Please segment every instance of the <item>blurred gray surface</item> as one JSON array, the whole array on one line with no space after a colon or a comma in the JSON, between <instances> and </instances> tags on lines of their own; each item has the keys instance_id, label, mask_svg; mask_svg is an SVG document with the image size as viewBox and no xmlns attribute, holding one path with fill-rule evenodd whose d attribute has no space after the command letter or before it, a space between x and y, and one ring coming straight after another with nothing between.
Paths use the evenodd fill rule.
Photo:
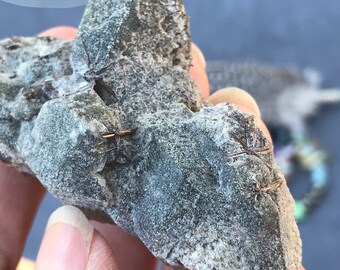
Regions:
<instances>
[{"instance_id":1,"label":"blurred gray surface","mask_svg":"<svg viewBox=\"0 0 340 270\"><path fill-rule=\"evenodd\" d=\"M329 87L340 86L340 30L340 2L336 0L302 0L298 1L290 0L283 1L245 0L232 1L220 0L209 1L205 0L186 1L188 11L191 17L192 38L202 49L208 59L249 60L301 68L312 67L322 72L325 80L324 86ZM315 118L309 122L311 136L320 141L322 146L329 151L331 158L331 189L325 200L308 218L300 227L304 246L304 264L307 269L321 270L326 269L339 269L340 261L339 253L340 247L340 212L338 208L340 204L340 184L339 180L340 166L340 106L333 105L322 109ZM84 8L60 9L34 9L15 6L0 1L0 38L13 35L33 35L47 28L59 25L78 25ZM34 259L40 242L49 213L59 205L51 196L47 196L40 210L25 249L25 255ZM299 195L309 184L299 178L306 179L306 175L298 173L295 180L290 183L293 193Z\"/></svg>"}]
</instances>

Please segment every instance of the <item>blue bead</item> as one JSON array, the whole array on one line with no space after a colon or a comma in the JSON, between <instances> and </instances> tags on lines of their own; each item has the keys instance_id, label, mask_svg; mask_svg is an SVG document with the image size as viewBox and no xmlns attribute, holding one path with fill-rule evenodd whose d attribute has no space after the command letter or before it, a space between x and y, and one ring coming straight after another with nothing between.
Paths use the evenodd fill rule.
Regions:
<instances>
[{"instance_id":1,"label":"blue bead","mask_svg":"<svg viewBox=\"0 0 340 270\"><path fill-rule=\"evenodd\" d=\"M320 164L318 165L312 169L311 174L311 180L314 187L323 187L326 185L328 178L328 172L327 168L324 164Z\"/></svg>"}]
</instances>

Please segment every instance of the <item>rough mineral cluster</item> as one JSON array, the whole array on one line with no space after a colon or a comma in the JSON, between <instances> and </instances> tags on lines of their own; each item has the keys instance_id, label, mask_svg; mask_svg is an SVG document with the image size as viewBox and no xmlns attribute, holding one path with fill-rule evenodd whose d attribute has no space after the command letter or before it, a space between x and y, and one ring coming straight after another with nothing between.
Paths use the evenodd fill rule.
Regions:
<instances>
[{"instance_id":1,"label":"rough mineral cluster","mask_svg":"<svg viewBox=\"0 0 340 270\"><path fill-rule=\"evenodd\" d=\"M76 41L70 42L49 38L10 38L0 42L0 159L11 164L24 173L36 175L49 191L67 204L78 206L91 218L117 224L126 231L140 238L155 256L176 267L195 270L228 269L298 269L301 264L301 243L294 219L293 201L282 175L275 164L270 143L256 126L254 118L225 103L214 107L205 105L195 84L188 75L190 64L190 41L187 17L181 0L94 0L89 2Z\"/></svg>"}]
</instances>

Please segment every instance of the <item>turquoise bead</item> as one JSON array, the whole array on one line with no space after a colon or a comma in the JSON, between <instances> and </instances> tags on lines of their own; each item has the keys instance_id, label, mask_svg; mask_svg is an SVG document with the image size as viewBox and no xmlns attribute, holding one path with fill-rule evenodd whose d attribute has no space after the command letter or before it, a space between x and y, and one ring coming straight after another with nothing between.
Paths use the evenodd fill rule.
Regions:
<instances>
[{"instance_id":1,"label":"turquoise bead","mask_svg":"<svg viewBox=\"0 0 340 270\"><path fill-rule=\"evenodd\" d=\"M312 183L314 187L323 187L326 185L328 176L328 172L327 168L324 164L320 164L318 165L312 169L311 176Z\"/></svg>"},{"instance_id":2,"label":"turquoise bead","mask_svg":"<svg viewBox=\"0 0 340 270\"><path fill-rule=\"evenodd\" d=\"M305 206L302 201L297 200L296 202L295 200L295 219L298 223L299 222L305 219L307 212L307 210Z\"/></svg>"}]
</instances>

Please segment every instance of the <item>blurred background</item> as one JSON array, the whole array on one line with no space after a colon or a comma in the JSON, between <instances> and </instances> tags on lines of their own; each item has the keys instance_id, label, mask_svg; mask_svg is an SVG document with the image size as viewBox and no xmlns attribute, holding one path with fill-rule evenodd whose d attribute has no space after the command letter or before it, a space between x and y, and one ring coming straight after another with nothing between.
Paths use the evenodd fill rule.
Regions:
<instances>
[{"instance_id":1,"label":"blurred background","mask_svg":"<svg viewBox=\"0 0 340 270\"><path fill-rule=\"evenodd\" d=\"M307 67L311 67L321 72L324 79L323 87L340 87L340 2L336 0L292 0L278 1L256 0L241 0L235 1L217 0L211 1L203 0L187 1L186 6L191 19L191 27L192 39L202 50L208 60L215 60L219 59L243 61L251 61L298 68L303 69ZM340 172L340 104L323 107L308 123L310 136L317 139L330 156L330 190L319 206L299 225L303 242L303 263L308 270L339 269L340 261L339 253L340 249L340 183L338 179ZM17 6L0 1L0 38L16 35L21 36L32 36L48 28L60 25L78 26L85 7L62 9L37 9ZM24 255L29 258L35 259L48 216L60 204L51 195L47 195L42 205L28 240ZM296 173L289 184L292 191L296 196L302 195L308 187L308 177L301 171Z\"/></svg>"}]
</instances>

